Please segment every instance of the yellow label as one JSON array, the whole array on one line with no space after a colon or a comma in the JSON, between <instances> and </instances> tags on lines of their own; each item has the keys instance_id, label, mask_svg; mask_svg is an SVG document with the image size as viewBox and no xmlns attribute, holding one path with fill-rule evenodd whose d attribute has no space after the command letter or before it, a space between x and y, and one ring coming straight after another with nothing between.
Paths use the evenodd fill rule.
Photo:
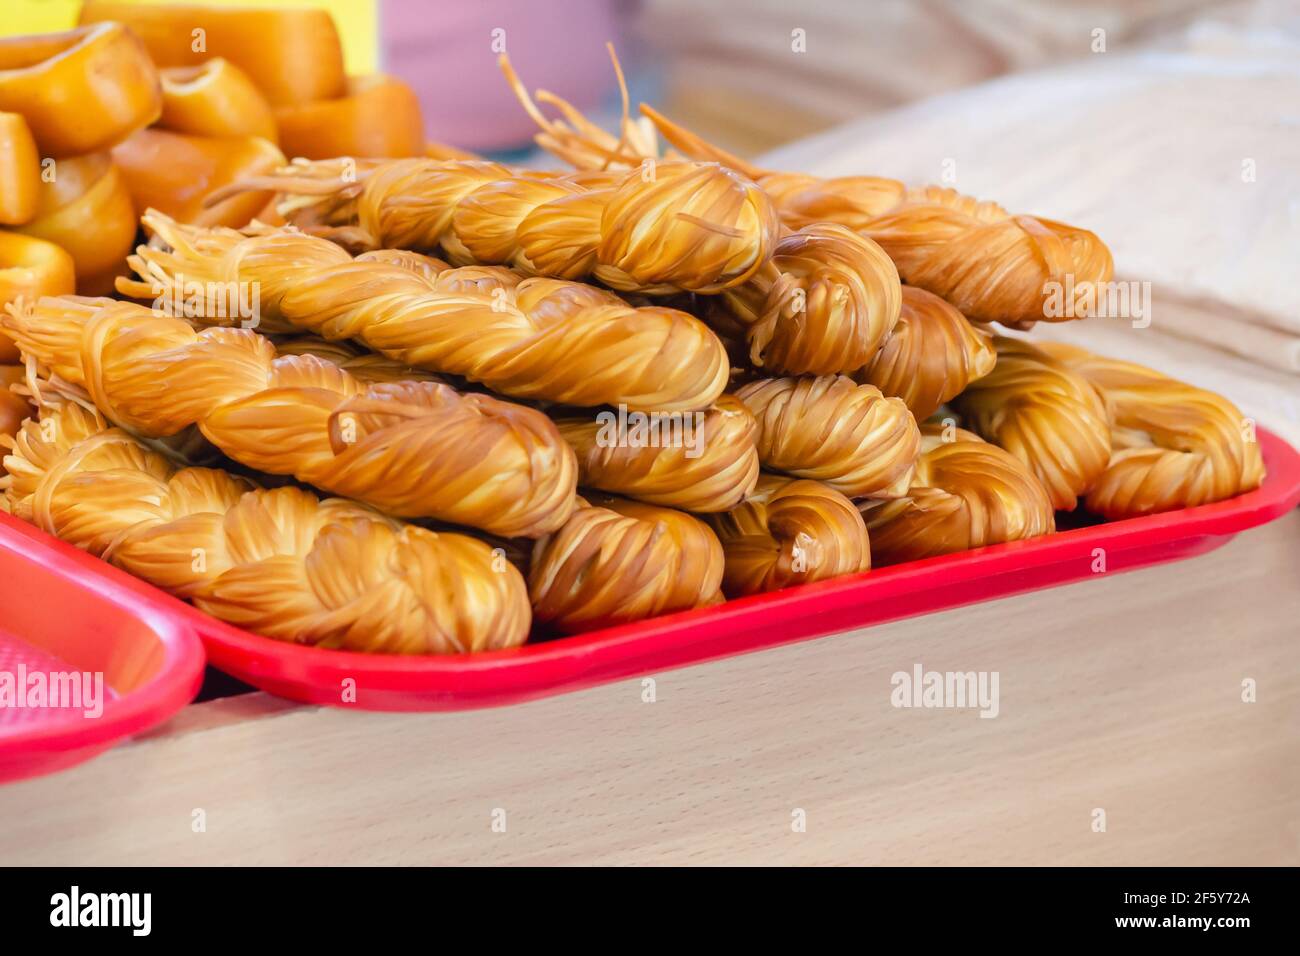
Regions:
<instances>
[{"instance_id":1,"label":"yellow label","mask_svg":"<svg viewBox=\"0 0 1300 956\"><path fill-rule=\"evenodd\" d=\"M347 72L356 75L376 72L379 59L378 0L202 0L201 5L220 7L301 7L326 9L332 15L341 38ZM0 20L0 37L63 31L75 26L81 6L80 0L0 0L4 6L4 16ZM136 3L166 4L167 0L129 0Z\"/></svg>"}]
</instances>

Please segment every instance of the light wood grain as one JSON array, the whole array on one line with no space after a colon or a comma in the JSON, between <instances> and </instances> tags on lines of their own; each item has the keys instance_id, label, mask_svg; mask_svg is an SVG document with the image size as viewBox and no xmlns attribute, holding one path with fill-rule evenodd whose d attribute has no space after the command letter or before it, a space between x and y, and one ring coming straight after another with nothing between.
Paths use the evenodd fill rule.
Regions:
<instances>
[{"instance_id":1,"label":"light wood grain","mask_svg":"<svg viewBox=\"0 0 1300 956\"><path fill-rule=\"evenodd\" d=\"M1295 512L1200 558L657 675L657 701L644 704L639 680L509 708L442 715L372 714L293 706L259 695L193 706L167 727L71 772L0 789L0 862L11 864L200 863L471 863L1294 864L1300 861L1300 644L1300 513ZM890 675L919 663L929 670L998 670L1002 714L981 720L974 711L893 709ZM1258 681L1258 703L1241 702L1242 679ZM791 832L793 809L807 811L807 833ZM1093 808L1107 811L1107 832L1091 831ZM506 833L491 832L493 809L506 810ZM207 832L191 832L193 809L206 811Z\"/></svg>"}]
</instances>

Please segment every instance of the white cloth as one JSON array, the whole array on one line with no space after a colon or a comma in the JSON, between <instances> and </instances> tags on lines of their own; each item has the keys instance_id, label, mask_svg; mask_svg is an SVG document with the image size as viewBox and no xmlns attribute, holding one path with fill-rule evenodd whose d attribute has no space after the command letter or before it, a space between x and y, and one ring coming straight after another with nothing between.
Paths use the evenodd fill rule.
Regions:
<instances>
[{"instance_id":1,"label":"white cloth","mask_svg":"<svg viewBox=\"0 0 1300 956\"><path fill-rule=\"evenodd\" d=\"M640 0L634 31L654 49L654 62L661 65L690 115L689 123L712 135L735 124L786 131L780 142L803 129L816 129L1021 70L1038 68L1089 55L1094 30L1103 30L1110 49L1124 49L1183 28L1210 9L1223 16L1242 16L1259 7L1292 0L909 0L818 0L814 3L765 0Z\"/></svg>"}]
</instances>

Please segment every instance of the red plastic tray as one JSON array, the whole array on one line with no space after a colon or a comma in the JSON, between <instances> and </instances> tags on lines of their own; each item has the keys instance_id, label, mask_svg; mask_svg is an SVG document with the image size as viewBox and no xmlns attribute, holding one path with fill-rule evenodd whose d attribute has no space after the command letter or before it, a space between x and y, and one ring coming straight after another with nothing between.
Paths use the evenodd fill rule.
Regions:
<instances>
[{"instance_id":1,"label":"red plastic tray","mask_svg":"<svg viewBox=\"0 0 1300 956\"><path fill-rule=\"evenodd\" d=\"M1049 536L911 563L578 636L471 656L425 657L373 656L303 647L270 640L230 627L6 515L0 515L0 547L10 549L22 541L46 568L43 580L30 580L23 588L26 598L65 627L75 628L83 613L62 604L53 594L76 586L110 590L143 620L178 633L192 628L202 638L210 664L268 692L300 701L377 710L452 710L508 704L768 647L1093 577L1094 548L1106 548L1107 574L1175 560L1213 550L1242 530L1273 520L1300 503L1300 453L1262 429L1258 434L1269 475L1261 488L1231 500L1190 509L1065 531ZM356 701L343 702L343 687L355 687Z\"/></svg>"},{"instance_id":2,"label":"red plastic tray","mask_svg":"<svg viewBox=\"0 0 1300 956\"><path fill-rule=\"evenodd\" d=\"M205 655L190 615L198 613L142 584L0 512L0 672L17 682L24 674L48 684L52 675L102 675L102 712L88 716L84 706L25 706L0 706L0 782L51 772L83 762L124 738L162 722L193 699L201 684Z\"/></svg>"}]
</instances>

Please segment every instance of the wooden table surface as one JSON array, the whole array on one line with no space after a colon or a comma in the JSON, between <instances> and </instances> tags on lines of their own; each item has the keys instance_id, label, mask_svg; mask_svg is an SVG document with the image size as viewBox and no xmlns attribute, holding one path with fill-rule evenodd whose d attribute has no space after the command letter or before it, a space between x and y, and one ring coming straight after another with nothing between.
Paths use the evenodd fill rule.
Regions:
<instances>
[{"instance_id":1,"label":"wooden table surface","mask_svg":"<svg viewBox=\"0 0 1300 956\"><path fill-rule=\"evenodd\" d=\"M297 706L258 693L192 706L164 727L72 771L0 788L0 864L302 863L899 864L1297 864L1300 854L1300 511L1198 558L655 675L655 701L647 703L639 679L503 709L453 714L375 714ZM890 703L892 673L924 669L1000 673L1000 715L982 720L974 710L895 709ZM1246 678L1256 682L1256 703L1241 700ZM1093 829L1098 809L1105 811L1105 832Z\"/></svg>"}]
</instances>

